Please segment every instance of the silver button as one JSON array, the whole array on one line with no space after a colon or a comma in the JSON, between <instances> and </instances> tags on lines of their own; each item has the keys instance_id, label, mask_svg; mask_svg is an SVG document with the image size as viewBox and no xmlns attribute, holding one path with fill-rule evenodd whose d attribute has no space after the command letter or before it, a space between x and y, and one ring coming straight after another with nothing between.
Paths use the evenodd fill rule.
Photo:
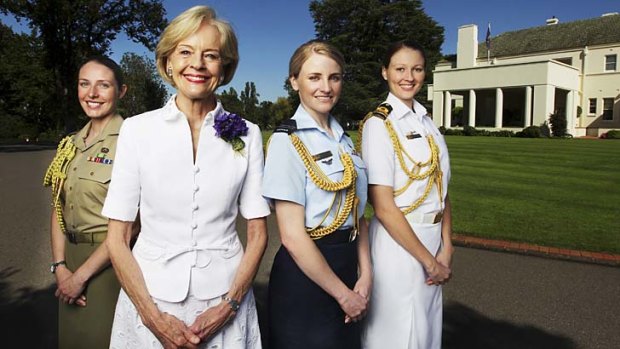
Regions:
<instances>
[{"instance_id":1,"label":"silver button","mask_svg":"<svg viewBox=\"0 0 620 349\"><path fill-rule=\"evenodd\" d=\"M198 225L196 224L198 223L193 222L191 226L193 230L196 230Z\"/></svg>"},{"instance_id":2,"label":"silver button","mask_svg":"<svg viewBox=\"0 0 620 349\"><path fill-rule=\"evenodd\" d=\"M195 211L198 210L199 207L197 203L193 203L192 205L192 209Z\"/></svg>"},{"instance_id":3,"label":"silver button","mask_svg":"<svg viewBox=\"0 0 620 349\"><path fill-rule=\"evenodd\" d=\"M198 190L200 189L198 185L197 184L193 186L195 187L193 188L194 192L200 191Z\"/></svg>"},{"instance_id":4,"label":"silver button","mask_svg":"<svg viewBox=\"0 0 620 349\"><path fill-rule=\"evenodd\" d=\"M200 170L201 169L197 166L194 166L194 173L198 173Z\"/></svg>"}]
</instances>

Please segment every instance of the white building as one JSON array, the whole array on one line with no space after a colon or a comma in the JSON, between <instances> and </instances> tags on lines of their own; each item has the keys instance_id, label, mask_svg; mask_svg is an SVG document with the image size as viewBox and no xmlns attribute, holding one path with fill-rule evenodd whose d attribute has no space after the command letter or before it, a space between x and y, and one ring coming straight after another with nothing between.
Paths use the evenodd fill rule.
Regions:
<instances>
[{"instance_id":1,"label":"white building","mask_svg":"<svg viewBox=\"0 0 620 349\"><path fill-rule=\"evenodd\" d=\"M560 23L555 17L546 21L548 25L504 33L491 38L491 48L489 53L485 43L478 44L478 29L476 25L466 25L459 28L456 62L439 62L434 71L434 85L429 86L428 98L433 104L433 114L436 125L448 128L469 125L477 128L518 130L531 125L541 125L554 112L566 115L568 132L576 136L592 135L596 136L611 129L620 129L620 66L617 59L620 54L620 15L613 13L596 18L565 23ZM452 116L455 105L463 106L462 112Z\"/></svg>"}]
</instances>

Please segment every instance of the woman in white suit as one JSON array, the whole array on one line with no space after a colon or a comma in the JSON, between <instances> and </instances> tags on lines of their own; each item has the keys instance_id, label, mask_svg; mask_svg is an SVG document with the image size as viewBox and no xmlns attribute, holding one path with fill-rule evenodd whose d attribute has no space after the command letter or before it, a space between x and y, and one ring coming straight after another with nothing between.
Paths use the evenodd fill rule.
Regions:
<instances>
[{"instance_id":1,"label":"woman in white suit","mask_svg":"<svg viewBox=\"0 0 620 349\"><path fill-rule=\"evenodd\" d=\"M229 82L233 77L238 61L237 40L229 24L216 18L214 11L206 6L197 6L186 11L173 20L163 33L156 51L157 64L160 74L178 90L163 108L129 118L121 130L110 190L102 213L110 218L107 245L122 288L116 310L111 341L111 348L208 348L260 348L261 344L254 299L251 284L266 246L267 237L265 218L269 213L268 205L261 195L263 156L261 133L257 126L225 110L215 95L216 88ZM247 220L247 247L244 253L234 225L239 211ZM142 229L132 252L129 247L132 223L139 209Z\"/></svg>"}]
</instances>

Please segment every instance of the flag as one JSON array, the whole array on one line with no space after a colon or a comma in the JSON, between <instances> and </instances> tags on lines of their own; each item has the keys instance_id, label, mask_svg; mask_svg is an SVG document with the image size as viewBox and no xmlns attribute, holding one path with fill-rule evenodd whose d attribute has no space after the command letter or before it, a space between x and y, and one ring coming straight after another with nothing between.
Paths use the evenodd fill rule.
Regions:
<instances>
[{"instance_id":1,"label":"flag","mask_svg":"<svg viewBox=\"0 0 620 349\"><path fill-rule=\"evenodd\" d=\"M490 50L491 46L491 27L489 22L488 25L486 36L486 41L485 39L487 50Z\"/></svg>"}]
</instances>

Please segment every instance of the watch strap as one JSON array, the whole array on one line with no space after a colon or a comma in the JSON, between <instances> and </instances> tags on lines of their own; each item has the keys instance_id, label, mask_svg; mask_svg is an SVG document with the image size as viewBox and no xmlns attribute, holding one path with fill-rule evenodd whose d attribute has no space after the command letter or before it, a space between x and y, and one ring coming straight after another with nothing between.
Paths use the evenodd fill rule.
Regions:
<instances>
[{"instance_id":1,"label":"watch strap","mask_svg":"<svg viewBox=\"0 0 620 349\"><path fill-rule=\"evenodd\" d=\"M61 261L51 263L50 266L50 272L54 274L55 273L57 268L61 265L65 265L66 267L66 262L65 260L61 260Z\"/></svg>"},{"instance_id":2,"label":"watch strap","mask_svg":"<svg viewBox=\"0 0 620 349\"><path fill-rule=\"evenodd\" d=\"M238 311L240 307L240 303L237 301L227 296L223 296L222 299L228 303L230 307L233 312L237 312Z\"/></svg>"}]
</instances>

